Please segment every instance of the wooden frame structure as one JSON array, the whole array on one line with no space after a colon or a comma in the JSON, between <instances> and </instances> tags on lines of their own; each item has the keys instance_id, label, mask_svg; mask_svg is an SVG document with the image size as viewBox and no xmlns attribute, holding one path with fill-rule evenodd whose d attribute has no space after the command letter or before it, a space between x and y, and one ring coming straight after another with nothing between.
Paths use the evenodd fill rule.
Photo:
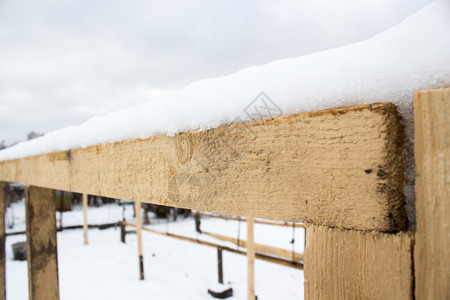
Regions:
<instances>
[{"instance_id":1,"label":"wooden frame structure","mask_svg":"<svg viewBox=\"0 0 450 300\"><path fill-rule=\"evenodd\" d=\"M305 294L307 299L413 299L415 290L420 299L445 299L449 297L449 221L448 214L450 186L449 116L450 88L417 93L415 101L418 223L416 239L414 232L407 232L403 198L404 166L403 160L404 130L395 106L389 103L380 103L320 111L221 126L212 130L184 132L173 137L158 136L147 139L114 143L0 162L0 180L27 184L27 221L30 299L58 299L56 240L49 189L53 189L133 200L139 205L143 202L228 214L290 222L303 221L307 223L307 239L304 261ZM51 237L47 245L33 229L38 222L42 231ZM0 269L0 291L4 296L4 257ZM249 270L252 270L253 251L249 251ZM249 299L253 300L254 292L249 288Z\"/></svg>"}]
</instances>

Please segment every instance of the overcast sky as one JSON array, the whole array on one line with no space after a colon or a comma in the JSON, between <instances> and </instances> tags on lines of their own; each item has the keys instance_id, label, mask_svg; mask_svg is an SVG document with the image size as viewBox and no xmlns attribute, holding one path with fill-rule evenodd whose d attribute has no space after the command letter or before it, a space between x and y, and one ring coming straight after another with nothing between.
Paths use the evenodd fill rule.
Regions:
<instances>
[{"instance_id":1,"label":"overcast sky","mask_svg":"<svg viewBox=\"0 0 450 300\"><path fill-rule=\"evenodd\" d=\"M229 74L245 67L266 63L277 59L297 56L340 46L368 38L398 23L427 4L431 0L412 0L288 1L250 1L220 0L169 1L55 0L0 0L0 141L5 140L7 144L26 139L26 134L31 131L46 132L67 126L79 124L93 116L129 107L185 86L196 80Z\"/></svg>"}]
</instances>

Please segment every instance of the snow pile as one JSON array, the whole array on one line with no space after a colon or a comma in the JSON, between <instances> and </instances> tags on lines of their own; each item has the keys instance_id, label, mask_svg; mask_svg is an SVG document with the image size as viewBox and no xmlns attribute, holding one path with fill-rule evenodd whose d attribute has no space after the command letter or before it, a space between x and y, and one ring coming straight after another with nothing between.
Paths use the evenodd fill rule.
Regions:
<instances>
[{"instance_id":1,"label":"snow pile","mask_svg":"<svg viewBox=\"0 0 450 300\"><path fill-rule=\"evenodd\" d=\"M447 0L436 1L405 20L400 24L370 39L343 47L294 58L279 60L265 65L247 68L233 74L218 78L198 81L176 92L152 100L128 109L92 119L78 126L66 128L49 133L43 137L0 151L0 160L8 160L46 153L106 143L147 137L160 134L172 135L187 130L212 128L222 124L231 123L238 117L244 120L248 119L243 110L261 91L265 92L286 115L301 112L383 101L391 101L398 105L402 114L409 125L408 129L411 134L413 89L426 89L450 85L450 6Z\"/></svg>"}]
</instances>

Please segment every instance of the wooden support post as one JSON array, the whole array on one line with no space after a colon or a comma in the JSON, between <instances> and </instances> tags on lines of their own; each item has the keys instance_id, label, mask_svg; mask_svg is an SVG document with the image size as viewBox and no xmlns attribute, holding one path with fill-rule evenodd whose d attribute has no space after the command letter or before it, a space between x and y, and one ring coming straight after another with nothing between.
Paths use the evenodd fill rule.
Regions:
<instances>
[{"instance_id":1,"label":"wooden support post","mask_svg":"<svg viewBox=\"0 0 450 300\"><path fill-rule=\"evenodd\" d=\"M139 201L135 201L135 205L136 223L136 230L138 242L138 247L139 267L139 276L140 280L144 280L144 268L143 261L142 240L142 228L141 207L141 202Z\"/></svg>"},{"instance_id":2,"label":"wooden support post","mask_svg":"<svg viewBox=\"0 0 450 300\"><path fill-rule=\"evenodd\" d=\"M84 219L83 227L84 235L84 244L88 244L88 228L87 213L87 209L88 203L87 198L87 194L83 193L82 196L82 200Z\"/></svg>"},{"instance_id":3,"label":"wooden support post","mask_svg":"<svg viewBox=\"0 0 450 300\"><path fill-rule=\"evenodd\" d=\"M120 229L121 241L122 243L126 243L126 235L125 226L126 226L123 222L119 222Z\"/></svg>"},{"instance_id":4,"label":"wooden support post","mask_svg":"<svg viewBox=\"0 0 450 300\"><path fill-rule=\"evenodd\" d=\"M223 255L222 257L223 249L220 247L217 248L218 260L218 282L223 284L224 283L223 278Z\"/></svg>"},{"instance_id":5,"label":"wooden support post","mask_svg":"<svg viewBox=\"0 0 450 300\"><path fill-rule=\"evenodd\" d=\"M0 300L5 300L6 296L6 289L5 256L5 212L6 208L5 187L5 183L0 181Z\"/></svg>"},{"instance_id":6,"label":"wooden support post","mask_svg":"<svg viewBox=\"0 0 450 300\"><path fill-rule=\"evenodd\" d=\"M255 300L255 290L254 269L255 254L254 239L254 221L253 217L248 217L247 220L247 248L248 270L248 300Z\"/></svg>"},{"instance_id":7,"label":"wooden support post","mask_svg":"<svg viewBox=\"0 0 450 300\"><path fill-rule=\"evenodd\" d=\"M200 216L199 214L195 214L195 226L196 232L201 233L202 233L201 228L201 223Z\"/></svg>"},{"instance_id":8,"label":"wooden support post","mask_svg":"<svg viewBox=\"0 0 450 300\"><path fill-rule=\"evenodd\" d=\"M55 203L54 190L31 186L26 186L26 224L27 246L28 273L29 281L29 298L32 300L54 300L59 299L58 274L57 249L56 230Z\"/></svg>"},{"instance_id":9,"label":"wooden support post","mask_svg":"<svg viewBox=\"0 0 450 300\"><path fill-rule=\"evenodd\" d=\"M450 88L416 92L414 105L415 129L416 188L416 205L417 225L416 244L414 253L415 271L415 295L417 299L450 299L450 169Z\"/></svg>"},{"instance_id":10,"label":"wooden support post","mask_svg":"<svg viewBox=\"0 0 450 300\"><path fill-rule=\"evenodd\" d=\"M305 299L311 300L334 299L385 299L408 300L413 299L413 268L412 261L413 235L409 233L402 233L395 234L367 231L348 230L312 225L307 228L307 244L304 263L304 275Z\"/></svg>"}]
</instances>

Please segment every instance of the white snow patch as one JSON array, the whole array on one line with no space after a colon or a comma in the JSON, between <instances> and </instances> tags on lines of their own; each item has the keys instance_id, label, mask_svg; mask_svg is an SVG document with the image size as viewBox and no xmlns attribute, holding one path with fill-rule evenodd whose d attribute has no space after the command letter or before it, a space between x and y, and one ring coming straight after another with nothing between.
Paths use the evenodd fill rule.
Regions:
<instances>
[{"instance_id":1,"label":"white snow patch","mask_svg":"<svg viewBox=\"0 0 450 300\"><path fill-rule=\"evenodd\" d=\"M118 228L110 228L105 230L89 229L89 245L83 245L83 233L81 229L58 232L58 263L61 300L76 299L148 299L163 300L176 299L209 300L213 299L206 290L218 288L217 261L217 249L143 231L143 249L145 280L139 280L137 242L136 234L126 235L126 244L120 243L120 232ZM255 289L259 299L303 299L303 271L267 262L257 259L255 263ZM14 242L25 241L25 235L15 235L6 237L6 278L8 299L28 299L27 276L27 261L14 261L11 246ZM223 251L223 261L225 286L232 286L234 295L231 299L247 299L247 262L245 256ZM255 242L291 250L292 228L255 224ZM180 216L177 222L168 223L164 220L151 220L152 224L147 226L162 232L168 232L221 244L217 239L195 233L195 220L191 217L184 219ZM246 239L246 225L243 221L240 228L237 222L202 217L202 230ZM111 203L98 208L89 206L88 219L90 224L122 220L122 207ZM14 204L15 227L7 231L12 232L24 230L25 224L25 208L24 201ZM64 213L64 226L83 224L83 209L79 206L74 206L72 211ZM304 252L304 229L298 229L295 233L295 251ZM125 215L128 222L135 223L132 207L128 207ZM226 244L230 247L236 248L235 244ZM6 214L11 214L9 207Z\"/></svg>"}]
</instances>

